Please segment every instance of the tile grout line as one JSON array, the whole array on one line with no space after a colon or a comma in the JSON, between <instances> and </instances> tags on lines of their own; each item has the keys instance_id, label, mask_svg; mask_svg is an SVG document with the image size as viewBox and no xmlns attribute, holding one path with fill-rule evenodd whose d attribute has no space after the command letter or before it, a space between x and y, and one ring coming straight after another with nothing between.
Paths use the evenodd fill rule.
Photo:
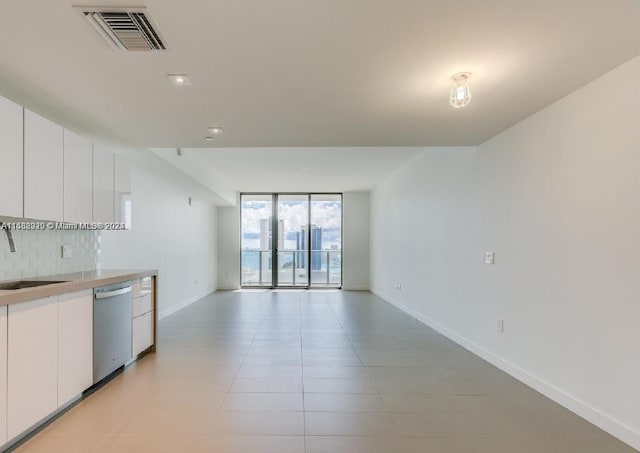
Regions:
<instances>
[{"instance_id":1,"label":"tile grout line","mask_svg":"<svg viewBox=\"0 0 640 453\"><path fill-rule=\"evenodd\" d=\"M261 320L245 353L243 359L235 373L230 385L225 392L225 396L222 401L218 410L222 410L226 401L231 390L242 368L251 349L251 347L255 341L262 326L270 311L271 310L265 310L265 313Z\"/></svg>"},{"instance_id":2,"label":"tile grout line","mask_svg":"<svg viewBox=\"0 0 640 453\"><path fill-rule=\"evenodd\" d=\"M257 449L275 447L285 445L293 451L304 452L311 451L316 447L332 447L334 451L343 448L363 448L374 449L382 447L387 451L401 450L403 447L418 448L422 451L432 443L425 444L425 439L441 439L444 446L448 446L448 451L463 448L468 444L469 448L479 448L474 442L480 439L490 441L503 439L516 440L526 439L531 441L533 446L544 447L566 451L562 447L572 449L588 448L592 444L600 451L629 451L622 448L616 450L616 440L599 432L590 432L585 428L592 427L588 422L575 418L564 409L542 398L533 391L529 396L529 390L505 388L500 380L486 391L491 398L500 397L500 405L492 407L501 414L518 420L507 420L503 417L498 417L487 424L483 421L485 417L484 412L489 407L487 404L477 405L473 400L469 406L465 400L463 405L458 405L459 399L446 398L429 406L429 411L425 412L424 405L415 399L417 394L429 397L436 395L468 395L464 393L452 393L448 386L432 389L423 374L417 371L421 367L418 363L403 366L378 364L378 360L367 356L368 346L376 347L379 341L384 346L392 346L390 359L394 359L393 346L402 346L405 339L416 343L411 347L423 350L432 349L462 366L443 380L452 380L469 379L469 372L483 382L490 377L476 376L477 364L472 362L466 363L466 356L457 355L457 351L439 351L439 345L412 332L402 333L402 326L384 321L388 327L377 329L368 336L366 330L370 326L375 326L379 323L378 312L371 316L371 308L367 306L364 299L325 294L316 299L309 292L294 296L290 295L272 299L267 296L259 296L251 299L248 305L235 305L236 298L212 311L207 311L207 319L194 316L187 316L187 328L194 327L194 338L201 339L200 331L211 332L211 329L221 329L219 338L228 339L223 346L227 352L239 342L246 348L244 354L232 354L233 366L237 366L236 372L226 374L225 383L233 375L233 382L238 378L243 365L254 363L249 358L254 343L258 349L256 357L262 362L261 350L269 351L270 340L285 339L287 361L297 355L289 355L289 341L295 331L295 311L297 307L299 315L298 325L301 369L294 372L302 378L303 436L296 431L292 435L290 429L299 419L287 416L289 423L283 423L275 420L276 413L268 414L257 421L252 421L251 417L244 421L237 421L243 426L249 426L250 430L227 432L225 425L219 425L226 429L204 433L179 430L172 434L180 445L191 438L198 437L198 442L209 437L224 449L220 439L232 436L243 438L252 438L247 445L240 439L234 446L255 445ZM347 343L354 350L357 343L370 364L368 372L362 373L362 366L358 371L358 377L380 380L378 385L371 386L374 390L370 395L393 394L396 389L402 389L406 378L410 387L414 380L417 388L411 391L416 395L400 393L405 396L396 401L392 399L388 404L382 401L386 417L368 417L379 412L366 404L361 408L358 398L349 398L346 404L316 411L325 414L338 413L345 416L345 423L352 423L356 427L344 431L344 423L336 425L336 418L329 415L320 415L318 419L310 418L310 433L306 433L306 404L304 399L306 388L304 378L308 373L304 370L306 351L309 355L310 379L313 383L314 354L318 350L326 347L333 348L335 344L325 344L338 340L338 335L346 335L346 329L350 330L353 340L347 335L348 343L342 339L341 348L348 352ZM91 414L83 413L80 418L81 424L73 423L59 433L52 432L51 442L57 445L66 439L65 434L71 437L90 435L91 439L87 439L86 452L103 453L113 450L118 444L122 448L129 442L126 438L131 436L131 430L125 429L132 419L141 415L145 418L147 413L146 398L138 398L139 391L146 383L148 378L162 372L164 366L159 369L157 367L131 368L109 384L116 385L114 396L135 396L135 406L132 411L114 411L115 419L109 422L109 427L103 424L103 417L93 417L104 410L117 409L122 403L118 397L116 401L106 398L101 402L107 406L89 407ZM170 434L173 424L169 423L166 428L167 432L160 433L153 429L136 429L134 437L141 437L133 443L147 442L160 434ZM353 365L343 365L344 360L331 360L329 365L317 365L333 368L332 372L343 371L335 368L355 366L355 360L349 360ZM228 400L231 388L227 387L227 391L220 389L220 396L216 398L217 404L212 403L213 412L220 401ZM484 442L482 445L495 447L497 451L511 451L507 444L497 446L490 442ZM567 426L566 439L562 439L556 435L560 426ZM82 421L86 416L100 423L93 428ZM169 361L168 366L183 362L179 355L171 357L171 352L167 351L171 359L178 359L178 362ZM236 409L242 411L280 411L277 409ZM193 344L184 346L200 350L202 346L198 340ZM338 389L327 393L341 393L356 394L360 392L347 390L343 392ZM338 317L342 317L344 325L338 322L335 327L330 322ZM266 432L261 428L253 429L254 423L264 424ZM281 437L283 443L275 439L258 439L262 437ZM432 423L425 417L425 413L435 417ZM153 364L153 358L159 355L150 355L145 358ZM211 387L211 382L204 382L204 391ZM546 420L545 413L559 418ZM172 391L160 386L156 392ZM449 422L454 422L455 430L450 431ZM312 399L310 415L315 415ZM188 337L179 335L173 336L169 337L179 339ZM511 382L511 378L496 370L501 375ZM405 375L403 369L416 371ZM396 329L397 334L389 335L391 329ZM210 319L216 321L225 321L211 325ZM300 449L299 440L304 441L304 447ZM248 314L245 320L237 314ZM181 389L176 387L175 391L179 397ZM37 436L46 437L46 430ZM361 440L348 440L347 437L355 437ZM198 409L184 408L186 410L198 412ZM173 412L173 408L167 407L167 413ZM269 340L264 346L261 340ZM275 357L279 357L281 352L277 351ZM179 350L183 342L178 341ZM327 354L332 357L336 355L330 352ZM208 409L202 414L207 417ZM198 325L191 325L195 319ZM458 447L457 441L464 441ZM309 347L304 347L309 339ZM396 368L400 368L399 373L395 373ZM286 429L286 433L281 433L281 429ZM131 404L132 400L123 399ZM425 383L425 389L419 389ZM24 451L30 451L27 445ZM314 306L309 302L312 298ZM388 370L380 369L388 366ZM547 445L545 441L553 441ZM446 424L438 427L441 422ZM375 438L388 439L383 441ZM319 431L314 431L317 425ZM476 420L482 421L477 425ZM534 422L529 426L528 421ZM271 370L264 370L271 374ZM62 449L69 448L63 445Z\"/></svg>"},{"instance_id":3,"label":"tile grout line","mask_svg":"<svg viewBox=\"0 0 640 453\"><path fill-rule=\"evenodd\" d=\"M303 338L302 323L302 304L301 297L298 295L299 321L300 349L301 363L301 375L302 397L302 401L303 433L303 444L304 452L306 453L307 449L306 440L307 436L306 431L306 416L305 395L304 372L304 354L303 350L304 344Z\"/></svg>"},{"instance_id":4,"label":"tile grout line","mask_svg":"<svg viewBox=\"0 0 640 453\"><path fill-rule=\"evenodd\" d=\"M342 330L343 334L349 343L350 346L357 358L360 363L360 365L368 376L368 374L362 361L350 338L345 329L343 324L337 315L329 300L328 302L328 306L336 320Z\"/></svg>"},{"instance_id":5,"label":"tile grout line","mask_svg":"<svg viewBox=\"0 0 640 453\"><path fill-rule=\"evenodd\" d=\"M379 389L377 385L373 382L372 377L367 369L364 365L360 356L355 348L351 339L344 328L331 304L328 304L330 308L344 332L344 334L361 364L361 365L369 380L371 384L376 391L376 395L379 397L387 411L390 417L397 432L397 435L401 437L400 432L400 427L393 416L393 413L385 402Z\"/></svg>"}]
</instances>

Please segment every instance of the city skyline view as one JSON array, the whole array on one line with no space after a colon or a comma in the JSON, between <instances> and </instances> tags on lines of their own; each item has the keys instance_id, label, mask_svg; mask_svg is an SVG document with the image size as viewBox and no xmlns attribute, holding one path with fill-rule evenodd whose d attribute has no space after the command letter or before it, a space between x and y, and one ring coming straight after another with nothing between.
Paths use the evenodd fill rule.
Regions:
<instances>
[{"instance_id":1,"label":"city skyline view","mask_svg":"<svg viewBox=\"0 0 640 453\"><path fill-rule=\"evenodd\" d=\"M337 286L341 285L342 259L342 198L340 194L284 195L258 194L260 195L243 195L241 199L241 264L243 285L271 286L277 274L276 286L305 286L309 285L330 286ZM274 268L273 240L277 240L277 272ZM275 210L273 204L275 198L277 204ZM277 220L272 219L275 211ZM276 232L272 231L276 225Z\"/></svg>"},{"instance_id":2,"label":"city skyline view","mask_svg":"<svg viewBox=\"0 0 640 453\"><path fill-rule=\"evenodd\" d=\"M241 218L242 225L241 244L242 250L257 250L262 249L261 233L263 221L270 224L272 216L271 197L258 196L266 198L262 200L243 200L241 204L242 213ZM342 227L341 222L342 210L341 201L328 200L330 201L312 201L311 206L312 219L311 224L322 228L322 250L341 249L342 243ZM307 209L304 203L297 201L280 201L279 206L279 224L284 233L280 238L279 248L287 250L297 250L297 235L307 224Z\"/></svg>"}]
</instances>

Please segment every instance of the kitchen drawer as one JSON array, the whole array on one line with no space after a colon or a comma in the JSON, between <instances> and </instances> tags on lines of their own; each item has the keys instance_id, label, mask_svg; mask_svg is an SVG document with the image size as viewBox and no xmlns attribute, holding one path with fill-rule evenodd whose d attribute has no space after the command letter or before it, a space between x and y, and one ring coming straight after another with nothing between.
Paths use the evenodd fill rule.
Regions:
<instances>
[{"instance_id":1,"label":"kitchen drawer","mask_svg":"<svg viewBox=\"0 0 640 453\"><path fill-rule=\"evenodd\" d=\"M146 294L139 297L135 297L133 300L133 304L132 317L136 317L146 313L152 310L152 299L151 294Z\"/></svg>"},{"instance_id":2,"label":"kitchen drawer","mask_svg":"<svg viewBox=\"0 0 640 453\"><path fill-rule=\"evenodd\" d=\"M132 290L132 296L134 299L141 296L141 279L138 279L133 281Z\"/></svg>"},{"instance_id":3,"label":"kitchen drawer","mask_svg":"<svg viewBox=\"0 0 640 453\"><path fill-rule=\"evenodd\" d=\"M153 282L152 277L144 277L133 282L133 297L136 298L147 294L151 294L153 290Z\"/></svg>"},{"instance_id":4,"label":"kitchen drawer","mask_svg":"<svg viewBox=\"0 0 640 453\"><path fill-rule=\"evenodd\" d=\"M153 344L153 328L154 312L152 311L145 314L133 318L132 335L132 352L134 357L148 348Z\"/></svg>"}]
</instances>

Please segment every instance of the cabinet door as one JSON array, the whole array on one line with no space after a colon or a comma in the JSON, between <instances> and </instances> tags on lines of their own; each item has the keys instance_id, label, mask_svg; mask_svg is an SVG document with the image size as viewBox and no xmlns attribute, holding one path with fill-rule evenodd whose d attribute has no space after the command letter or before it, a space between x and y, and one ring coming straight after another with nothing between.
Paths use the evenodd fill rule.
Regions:
<instances>
[{"instance_id":1,"label":"cabinet door","mask_svg":"<svg viewBox=\"0 0 640 453\"><path fill-rule=\"evenodd\" d=\"M0 180L0 216L23 217L23 107L0 96L0 160L2 164L2 170Z\"/></svg>"},{"instance_id":2,"label":"cabinet door","mask_svg":"<svg viewBox=\"0 0 640 453\"><path fill-rule=\"evenodd\" d=\"M131 165L126 159L119 155L115 155L114 164L115 178L115 222L126 224L125 225L126 230L131 228L132 203L131 194Z\"/></svg>"},{"instance_id":3,"label":"cabinet door","mask_svg":"<svg viewBox=\"0 0 640 453\"><path fill-rule=\"evenodd\" d=\"M93 295L91 290L59 295L58 316L58 407L62 406L80 394L92 385L93 369Z\"/></svg>"},{"instance_id":4,"label":"cabinet door","mask_svg":"<svg viewBox=\"0 0 640 453\"><path fill-rule=\"evenodd\" d=\"M92 191L93 179L92 174L93 168L92 143L72 132L65 129L64 134L64 221L73 223L88 222L92 221Z\"/></svg>"},{"instance_id":5,"label":"cabinet door","mask_svg":"<svg viewBox=\"0 0 640 453\"><path fill-rule=\"evenodd\" d=\"M8 309L8 336L10 340L8 346L8 438L13 438L57 409L57 368L58 325L57 321L58 307L58 295L47 298L11 305Z\"/></svg>"},{"instance_id":6,"label":"cabinet door","mask_svg":"<svg viewBox=\"0 0 640 453\"><path fill-rule=\"evenodd\" d=\"M153 320L154 312L152 311L145 314L133 318L132 333L132 352L134 357L149 347L153 344Z\"/></svg>"},{"instance_id":7,"label":"cabinet door","mask_svg":"<svg viewBox=\"0 0 640 453\"><path fill-rule=\"evenodd\" d=\"M94 144L93 161L93 220L96 222L114 222L114 156L112 152L99 144Z\"/></svg>"},{"instance_id":8,"label":"cabinet door","mask_svg":"<svg viewBox=\"0 0 640 453\"><path fill-rule=\"evenodd\" d=\"M133 311L132 316L136 317L146 313L152 310L152 298L151 294L145 294L139 297L133 298Z\"/></svg>"},{"instance_id":9,"label":"cabinet door","mask_svg":"<svg viewBox=\"0 0 640 453\"><path fill-rule=\"evenodd\" d=\"M0 446L8 440L7 435L7 346L8 342L7 331L7 306L0 307Z\"/></svg>"},{"instance_id":10,"label":"cabinet door","mask_svg":"<svg viewBox=\"0 0 640 453\"><path fill-rule=\"evenodd\" d=\"M24 217L34 219L58 221L63 221L63 128L56 124L30 111L25 109L24 114Z\"/></svg>"}]
</instances>

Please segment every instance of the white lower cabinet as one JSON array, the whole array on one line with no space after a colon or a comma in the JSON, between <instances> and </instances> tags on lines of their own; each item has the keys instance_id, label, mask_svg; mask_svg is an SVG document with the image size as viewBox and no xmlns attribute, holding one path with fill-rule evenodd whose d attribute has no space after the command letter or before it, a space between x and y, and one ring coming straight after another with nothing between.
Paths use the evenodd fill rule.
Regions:
<instances>
[{"instance_id":1,"label":"white lower cabinet","mask_svg":"<svg viewBox=\"0 0 640 453\"><path fill-rule=\"evenodd\" d=\"M93 384L93 290L89 289L0 307L0 446L10 442L79 396ZM135 356L154 344L154 282L150 277L136 281L136 313L140 314L132 318L132 351Z\"/></svg>"},{"instance_id":2,"label":"white lower cabinet","mask_svg":"<svg viewBox=\"0 0 640 453\"><path fill-rule=\"evenodd\" d=\"M0 309L0 446L8 440L7 435L7 346L8 342L7 329L7 306L2 306Z\"/></svg>"},{"instance_id":3,"label":"white lower cabinet","mask_svg":"<svg viewBox=\"0 0 640 453\"><path fill-rule=\"evenodd\" d=\"M133 310L132 315L134 318L141 315L151 311L153 309L152 300L152 294L148 293L142 295L138 297L133 298L132 304Z\"/></svg>"},{"instance_id":4,"label":"white lower cabinet","mask_svg":"<svg viewBox=\"0 0 640 453\"><path fill-rule=\"evenodd\" d=\"M93 370L93 294L91 290L59 295L58 315L58 407L62 407L92 385Z\"/></svg>"},{"instance_id":5,"label":"white lower cabinet","mask_svg":"<svg viewBox=\"0 0 640 453\"><path fill-rule=\"evenodd\" d=\"M134 358L138 354L150 347L153 343L153 322L154 310L133 318L132 333L132 351Z\"/></svg>"},{"instance_id":6,"label":"white lower cabinet","mask_svg":"<svg viewBox=\"0 0 640 453\"><path fill-rule=\"evenodd\" d=\"M151 277L144 277L133 282L132 328L132 354L134 358L154 344L155 308L155 280Z\"/></svg>"},{"instance_id":7,"label":"white lower cabinet","mask_svg":"<svg viewBox=\"0 0 640 453\"><path fill-rule=\"evenodd\" d=\"M8 306L8 348L7 423L8 439L13 438L32 426L56 410L58 406L57 392L58 354L58 295L47 298Z\"/></svg>"}]
</instances>

